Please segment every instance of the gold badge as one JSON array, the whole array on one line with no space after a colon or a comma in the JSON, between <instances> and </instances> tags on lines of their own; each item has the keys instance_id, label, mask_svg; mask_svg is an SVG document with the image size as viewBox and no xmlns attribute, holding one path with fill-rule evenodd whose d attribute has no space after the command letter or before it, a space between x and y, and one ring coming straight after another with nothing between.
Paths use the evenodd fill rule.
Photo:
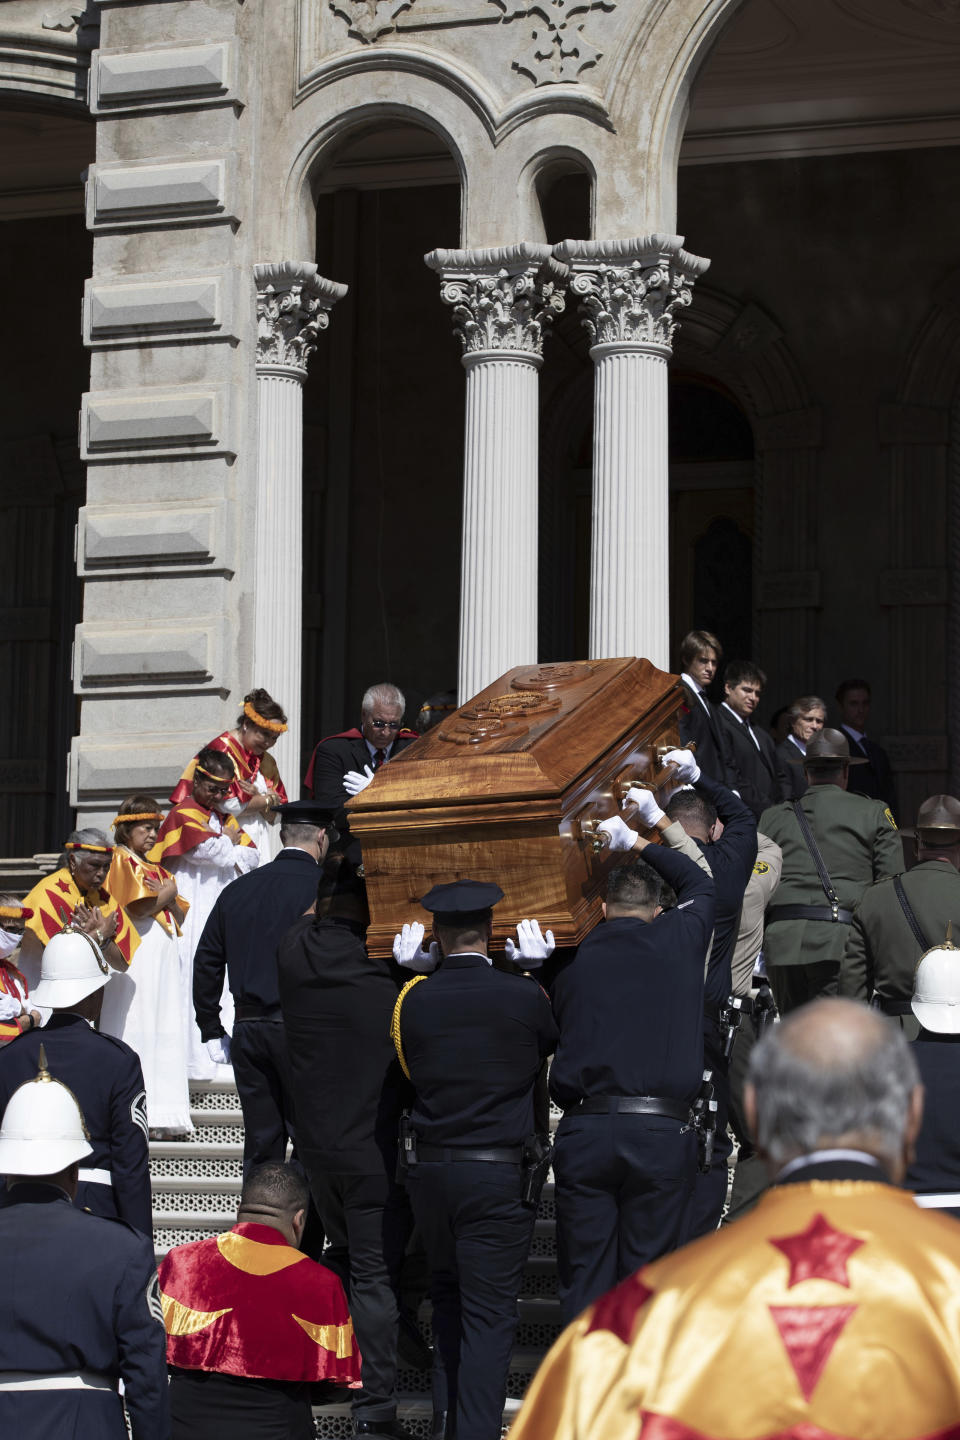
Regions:
<instances>
[{"instance_id":1,"label":"gold badge","mask_svg":"<svg viewBox=\"0 0 960 1440\"><path fill-rule=\"evenodd\" d=\"M897 830L898 828L893 815L889 807L885 807L884 811L884 815L891 827Z\"/></svg>"},{"instance_id":2,"label":"gold badge","mask_svg":"<svg viewBox=\"0 0 960 1440\"><path fill-rule=\"evenodd\" d=\"M766 874L769 870L769 863L759 860L753 865L753 873L759 875Z\"/></svg>"}]
</instances>

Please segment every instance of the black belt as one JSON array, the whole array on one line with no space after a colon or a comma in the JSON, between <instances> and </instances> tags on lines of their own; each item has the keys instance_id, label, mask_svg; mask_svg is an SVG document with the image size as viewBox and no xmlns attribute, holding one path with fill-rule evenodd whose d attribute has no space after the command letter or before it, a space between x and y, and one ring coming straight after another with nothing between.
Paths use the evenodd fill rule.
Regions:
<instances>
[{"instance_id":1,"label":"black belt","mask_svg":"<svg viewBox=\"0 0 960 1440\"><path fill-rule=\"evenodd\" d=\"M829 905L782 905L771 907L766 913L766 920L768 924L783 920L808 920L850 924L853 919L853 912L847 909L838 907L836 914Z\"/></svg>"},{"instance_id":2,"label":"black belt","mask_svg":"<svg viewBox=\"0 0 960 1440\"><path fill-rule=\"evenodd\" d=\"M899 1016L913 1014L911 1000L896 999L875 995L873 999L873 1005L888 1016Z\"/></svg>"},{"instance_id":3,"label":"black belt","mask_svg":"<svg viewBox=\"0 0 960 1440\"><path fill-rule=\"evenodd\" d=\"M440 1162L476 1162L510 1164L521 1164L523 1157L523 1147L462 1148L458 1147L440 1147L418 1142L416 1149L417 1161L429 1163Z\"/></svg>"},{"instance_id":4,"label":"black belt","mask_svg":"<svg viewBox=\"0 0 960 1440\"><path fill-rule=\"evenodd\" d=\"M265 1021L282 1021L282 1011L279 1005L270 1007L254 1004L239 1004L235 1005L235 1020L239 1022L260 1020Z\"/></svg>"},{"instance_id":5,"label":"black belt","mask_svg":"<svg viewBox=\"0 0 960 1440\"><path fill-rule=\"evenodd\" d=\"M658 1116L674 1119L686 1123L691 1119L691 1108L689 1104L672 1099L653 1096L614 1096L586 1097L564 1108L564 1116L608 1114L633 1114Z\"/></svg>"}]
</instances>

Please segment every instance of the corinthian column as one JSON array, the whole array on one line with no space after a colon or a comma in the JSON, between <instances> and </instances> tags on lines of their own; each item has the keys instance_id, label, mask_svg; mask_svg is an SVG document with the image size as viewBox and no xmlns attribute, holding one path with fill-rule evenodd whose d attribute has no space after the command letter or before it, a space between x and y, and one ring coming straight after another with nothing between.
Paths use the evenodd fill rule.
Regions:
<instances>
[{"instance_id":1,"label":"corinthian column","mask_svg":"<svg viewBox=\"0 0 960 1440\"><path fill-rule=\"evenodd\" d=\"M708 268L709 261L682 250L682 237L656 235L620 241L566 241L553 252L572 269L570 288L579 298L584 323L593 341L590 353L595 365L590 641L590 657L646 656L661 668L669 669L669 579L667 366L678 309L690 303L692 283Z\"/></svg>"},{"instance_id":2,"label":"corinthian column","mask_svg":"<svg viewBox=\"0 0 960 1440\"><path fill-rule=\"evenodd\" d=\"M463 347L463 363L467 372L458 684L461 704L509 668L538 659L537 583L539 371L545 327L565 305L558 285L568 274L546 245L523 243L508 247L482 250L437 250L426 256L426 263L441 275L441 299L452 307L454 326Z\"/></svg>"},{"instance_id":3,"label":"corinthian column","mask_svg":"<svg viewBox=\"0 0 960 1440\"><path fill-rule=\"evenodd\" d=\"M294 261L255 265L258 328L256 370L258 379L258 437L255 527L253 684L265 687L288 713L289 729L275 747L277 763L292 799L299 795L302 614L302 386L319 331L328 327L330 308L346 294L347 287L320 276L314 263Z\"/></svg>"}]
</instances>

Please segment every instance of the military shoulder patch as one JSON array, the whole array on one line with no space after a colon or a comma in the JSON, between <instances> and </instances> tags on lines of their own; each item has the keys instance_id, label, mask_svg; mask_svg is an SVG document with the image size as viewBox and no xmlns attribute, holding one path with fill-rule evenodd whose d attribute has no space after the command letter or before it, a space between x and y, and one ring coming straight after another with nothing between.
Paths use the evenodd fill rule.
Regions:
<instances>
[{"instance_id":1,"label":"military shoulder patch","mask_svg":"<svg viewBox=\"0 0 960 1440\"><path fill-rule=\"evenodd\" d=\"M770 867L768 863L759 859L753 866L753 874L762 875L768 873Z\"/></svg>"},{"instance_id":2,"label":"military shoulder patch","mask_svg":"<svg viewBox=\"0 0 960 1440\"><path fill-rule=\"evenodd\" d=\"M885 807L883 812L886 819L892 828L896 830L898 829L897 825L891 810L889 807Z\"/></svg>"},{"instance_id":3,"label":"military shoulder patch","mask_svg":"<svg viewBox=\"0 0 960 1440\"><path fill-rule=\"evenodd\" d=\"M142 1089L134 1098L131 1104L130 1114L132 1123L142 1131L145 1140L149 1143L149 1131L147 1113L146 1092Z\"/></svg>"},{"instance_id":4,"label":"military shoulder patch","mask_svg":"<svg viewBox=\"0 0 960 1440\"><path fill-rule=\"evenodd\" d=\"M145 1294L148 1311L151 1317L163 1327L164 1320L158 1276L155 1272L148 1283Z\"/></svg>"}]
</instances>

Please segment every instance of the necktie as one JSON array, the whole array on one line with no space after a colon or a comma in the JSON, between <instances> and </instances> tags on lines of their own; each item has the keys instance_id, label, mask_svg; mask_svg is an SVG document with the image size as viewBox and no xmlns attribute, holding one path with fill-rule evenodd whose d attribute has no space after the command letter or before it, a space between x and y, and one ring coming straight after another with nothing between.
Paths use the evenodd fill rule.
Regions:
<instances>
[{"instance_id":1,"label":"necktie","mask_svg":"<svg viewBox=\"0 0 960 1440\"><path fill-rule=\"evenodd\" d=\"M376 749L371 756L370 765L372 770L376 772L384 760L385 756L383 750Z\"/></svg>"},{"instance_id":2,"label":"necktie","mask_svg":"<svg viewBox=\"0 0 960 1440\"><path fill-rule=\"evenodd\" d=\"M745 723L747 731L752 741L759 752L760 748L759 743L749 723Z\"/></svg>"}]
</instances>

